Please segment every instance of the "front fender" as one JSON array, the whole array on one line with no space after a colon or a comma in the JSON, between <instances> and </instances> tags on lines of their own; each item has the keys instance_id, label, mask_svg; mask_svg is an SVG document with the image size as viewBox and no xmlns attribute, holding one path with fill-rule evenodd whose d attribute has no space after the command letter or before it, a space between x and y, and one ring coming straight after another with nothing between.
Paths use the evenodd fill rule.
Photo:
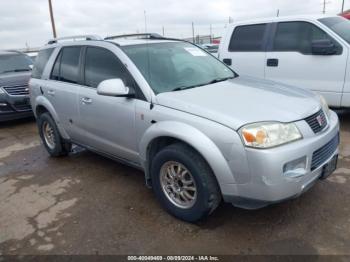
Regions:
<instances>
[{"instance_id":1,"label":"front fender","mask_svg":"<svg viewBox=\"0 0 350 262\"><path fill-rule=\"evenodd\" d=\"M36 110L38 106L42 106L46 108L46 109L50 114L53 118L58 128L60 133L63 138L69 140L70 138L62 126L60 122L60 120L50 101L45 97L43 96L39 96L35 98L35 105L33 110L36 117L37 117L36 112Z\"/></svg>"},{"instance_id":2,"label":"front fender","mask_svg":"<svg viewBox=\"0 0 350 262\"><path fill-rule=\"evenodd\" d=\"M191 146L202 155L212 169L223 193L226 184L237 184L227 162L219 149L211 139L199 130L187 124L174 121L163 121L152 125L146 131L141 139L139 146L140 157L143 165L146 171L146 176L148 173L147 155L148 147L154 139L161 137L170 137L175 138L184 142Z\"/></svg>"}]
</instances>

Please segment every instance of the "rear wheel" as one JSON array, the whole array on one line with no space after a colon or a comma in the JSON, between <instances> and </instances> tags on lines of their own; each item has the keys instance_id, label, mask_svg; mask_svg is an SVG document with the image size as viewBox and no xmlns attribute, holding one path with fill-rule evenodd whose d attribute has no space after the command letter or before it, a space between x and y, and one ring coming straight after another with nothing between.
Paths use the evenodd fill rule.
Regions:
<instances>
[{"instance_id":1,"label":"rear wheel","mask_svg":"<svg viewBox=\"0 0 350 262\"><path fill-rule=\"evenodd\" d=\"M56 124L49 113L42 113L38 118L37 122L40 136L46 149L51 156L55 157L59 156L66 155L71 151L71 144L65 141L64 140L61 136L59 132Z\"/></svg>"},{"instance_id":2,"label":"rear wheel","mask_svg":"<svg viewBox=\"0 0 350 262\"><path fill-rule=\"evenodd\" d=\"M192 148L182 143L179 143L168 146L157 153L152 162L151 168L152 184L154 192L164 208L173 215L185 221L194 222L202 219L209 215L219 204L221 199L221 195L219 187L213 173L205 160Z\"/></svg>"}]
</instances>

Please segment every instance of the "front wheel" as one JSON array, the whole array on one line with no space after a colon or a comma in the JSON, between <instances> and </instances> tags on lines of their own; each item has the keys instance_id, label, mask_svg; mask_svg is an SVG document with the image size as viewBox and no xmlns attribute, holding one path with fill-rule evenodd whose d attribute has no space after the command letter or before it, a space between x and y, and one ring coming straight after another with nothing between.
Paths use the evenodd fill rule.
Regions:
<instances>
[{"instance_id":1,"label":"front wheel","mask_svg":"<svg viewBox=\"0 0 350 262\"><path fill-rule=\"evenodd\" d=\"M152 162L151 168L152 184L154 192L164 208L173 215L183 220L190 222L194 222L202 219L209 215L219 204L221 199L221 193L215 177L209 166L202 156L197 153L194 149L184 144L178 143L167 147L158 152Z\"/></svg>"},{"instance_id":2,"label":"front wheel","mask_svg":"<svg viewBox=\"0 0 350 262\"><path fill-rule=\"evenodd\" d=\"M38 118L37 122L40 136L46 149L51 156L55 157L59 156L66 155L70 152L71 148L71 144L67 142L65 142L61 136L57 127L57 126L49 113L42 113Z\"/></svg>"}]
</instances>

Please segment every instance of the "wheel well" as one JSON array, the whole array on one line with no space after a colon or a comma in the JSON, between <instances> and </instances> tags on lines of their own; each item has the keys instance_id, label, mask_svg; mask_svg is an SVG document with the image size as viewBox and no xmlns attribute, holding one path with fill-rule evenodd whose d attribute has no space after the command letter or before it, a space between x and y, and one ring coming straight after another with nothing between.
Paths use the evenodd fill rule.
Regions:
<instances>
[{"instance_id":1,"label":"wheel well","mask_svg":"<svg viewBox=\"0 0 350 262\"><path fill-rule=\"evenodd\" d=\"M150 165L151 159L162 149L172 144L177 143L185 143L185 142L175 138L171 137L159 137L152 140L152 141L149 145L147 151L147 162L149 163L149 167Z\"/></svg>"},{"instance_id":2,"label":"wheel well","mask_svg":"<svg viewBox=\"0 0 350 262\"><path fill-rule=\"evenodd\" d=\"M206 159L192 146L186 142L182 140L176 138L170 137L159 137L152 140L147 149L147 166L146 171L147 169L146 176L146 182L147 186L152 187L152 183L150 174L151 162L154 157L159 151L168 146L172 144L179 143L185 144L186 145L190 147L200 155L202 156L202 157L207 163L210 169L213 171L210 165ZM213 172L215 179L216 179L214 172Z\"/></svg>"},{"instance_id":3,"label":"wheel well","mask_svg":"<svg viewBox=\"0 0 350 262\"><path fill-rule=\"evenodd\" d=\"M39 116L44 113L49 112L44 106L40 105L38 107L37 105L36 111L36 115Z\"/></svg>"}]
</instances>

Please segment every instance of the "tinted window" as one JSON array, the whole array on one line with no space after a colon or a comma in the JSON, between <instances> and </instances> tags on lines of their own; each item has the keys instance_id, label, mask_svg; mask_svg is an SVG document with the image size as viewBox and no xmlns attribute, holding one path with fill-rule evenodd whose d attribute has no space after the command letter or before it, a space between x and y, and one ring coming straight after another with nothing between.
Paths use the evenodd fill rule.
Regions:
<instances>
[{"instance_id":1,"label":"tinted window","mask_svg":"<svg viewBox=\"0 0 350 262\"><path fill-rule=\"evenodd\" d=\"M85 85L96 88L100 82L105 80L118 78L124 81L125 85L130 86L129 79L126 70L122 64L116 56L111 52L105 49L101 48L94 48L88 47L86 52L85 73Z\"/></svg>"},{"instance_id":2,"label":"tinted window","mask_svg":"<svg viewBox=\"0 0 350 262\"><path fill-rule=\"evenodd\" d=\"M60 52L60 53L56 59L51 75L50 79L57 80L61 79L60 78L60 66L62 54L62 52Z\"/></svg>"},{"instance_id":3,"label":"tinted window","mask_svg":"<svg viewBox=\"0 0 350 262\"><path fill-rule=\"evenodd\" d=\"M34 69L33 67L32 76L34 78L41 78L42 76L43 71L54 49L55 48L50 48L42 50L41 50L35 60Z\"/></svg>"},{"instance_id":4,"label":"tinted window","mask_svg":"<svg viewBox=\"0 0 350 262\"><path fill-rule=\"evenodd\" d=\"M78 83L79 81L79 63L81 47L66 47L61 51L62 53L61 62L60 67L59 80L62 81L70 83Z\"/></svg>"},{"instance_id":5,"label":"tinted window","mask_svg":"<svg viewBox=\"0 0 350 262\"><path fill-rule=\"evenodd\" d=\"M300 52L304 54L312 54L312 41L317 40L323 40L328 39L334 42L324 31L314 25L310 23L304 22L284 22L278 24L274 41L273 51L293 51Z\"/></svg>"},{"instance_id":6,"label":"tinted window","mask_svg":"<svg viewBox=\"0 0 350 262\"><path fill-rule=\"evenodd\" d=\"M257 25L239 26L235 28L235 29L232 35L229 46L229 51L243 52L246 51L263 51L263 40L266 28L266 24L259 24Z\"/></svg>"}]
</instances>

